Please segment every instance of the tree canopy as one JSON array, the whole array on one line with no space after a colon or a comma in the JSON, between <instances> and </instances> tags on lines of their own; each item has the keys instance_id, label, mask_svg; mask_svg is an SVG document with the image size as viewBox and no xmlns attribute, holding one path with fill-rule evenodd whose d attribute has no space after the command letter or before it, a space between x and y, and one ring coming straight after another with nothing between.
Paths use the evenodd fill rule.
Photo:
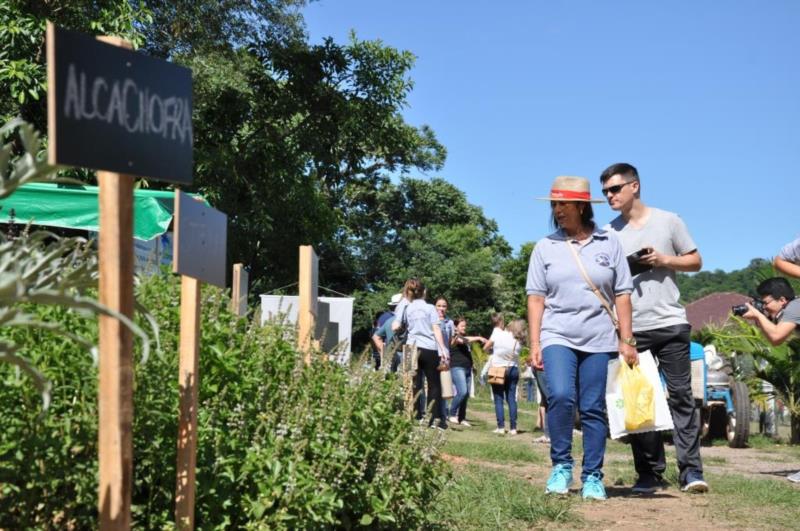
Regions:
<instances>
[{"instance_id":1,"label":"tree canopy","mask_svg":"<svg viewBox=\"0 0 800 531\"><path fill-rule=\"evenodd\" d=\"M47 19L63 27L93 34L115 34L127 39L143 52L188 66L193 71L194 190L204 195L213 206L229 214L229 261L248 264L255 294L294 282L297 276L297 245L313 244L321 258L320 285L357 296L357 322L364 338L373 313L386 305L386 296L397 292L407 276L423 277L433 293L450 297L454 311L488 323L488 314L514 298L502 293L509 286L499 276L501 266L512 253L495 224L455 186L441 179L414 179L409 173L429 174L443 168L447 152L430 127L406 123L402 113L413 85L410 75L416 57L378 41L360 40L354 32L347 42L309 42L301 15L306 0L176 0L91 0L36 2L16 0L0 6L0 113L5 118L18 115L45 130L44 26ZM70 174L91 180L91 172L70 169ZM143 186L166 187L163 183L143 181Z\"/></svg>"}]
</instances>

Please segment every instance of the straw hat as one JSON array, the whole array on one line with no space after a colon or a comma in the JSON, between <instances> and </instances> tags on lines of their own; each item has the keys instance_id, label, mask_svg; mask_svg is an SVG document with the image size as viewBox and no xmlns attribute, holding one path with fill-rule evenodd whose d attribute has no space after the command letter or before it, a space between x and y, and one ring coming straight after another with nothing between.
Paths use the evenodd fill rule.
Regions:
<instances>
[{"instance_id":1,"label":"straw hat","mask_svg":"<svg viewBox=\"0 0 800 531\"><path fill-rule=\"evenodd\" d=\"M552 201L572 201L598 203L605 203L604 199L591 198L590 191L590 185L588 179L582 177L568 176L557 176L553 182L549 196L536 198L539 200Z\"/></svg>"},{"instance_id":2,"label":"straw hat","mask_svg":"<svg viewBox=\"0 0 800 531\"><path fill-rule=\"evenodd\" d=\"M398 293L393 295L388 303L389 306L397 306L402 299L403 297L402 293Z\"/></svg>"}]
</instances>

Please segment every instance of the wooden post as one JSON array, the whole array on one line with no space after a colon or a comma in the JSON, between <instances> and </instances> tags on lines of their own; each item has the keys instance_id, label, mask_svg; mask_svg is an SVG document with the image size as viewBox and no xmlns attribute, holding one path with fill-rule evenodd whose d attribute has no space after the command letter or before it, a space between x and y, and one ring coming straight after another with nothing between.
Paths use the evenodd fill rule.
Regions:
<instances>
[{"instance_id":1,"label":"wooden post","mask_svg":"<svg viewBox=\"0 0 800 531\"><path fill-rule=\"evenodd\" d=\"M298 347L304 355L304 361L306 365L311 365L311 352L314 342L315 321L317 313L318 281L318 258L312 246L299 246L299 287L298 322Z\"/></svg>"},{"instance_id":2,"label":"wooden post","mask_svg":"<svg viewBox=\"0 0 800 531\"><path fill-rule=\"evenodd\" d=\"M101 315L99 319L99 402L98 406L99 512L101 530L130 529L133 451L132 439L133 395L132 332L116 319ZM134 176L110 172L98 171L99 197L99 302L129 318L133 318L133 194ZM100 37L99 39L119 47L132 48L131 44L117 37Z\"/></svg>"},{"instance_id":3,"label":"wooden post","mask_svg":"<svg viewBox=\"0 0 800 531\"><path fill-rule=\"evenodd\" d=\"M199 344L201 336L201 283L206 282L221 287L225 287L225 263L227 235L227 217L223 214L175 189L175 216L173 246L173 271L181 275L181 310L179 358L179 378L180 404L177 452L175 510L176 527L181 530L194 530L195 512L195 474L197 439L198 392L200 379L199 370Z\"/></svg>"},{"instance_id":4,"label":"wooden post","mask_svg":"<svg viewBox=\"0 0 800 531\"><path fill-rule=\"evenodd\" d=\"M244 316L247 311L248 286L249 276L242 263L238 263L233 265L233 272L231 294L231 311L238 316Z\"/></svg>"},{"instance_id":5,"label":"wooden post","mask_svg":"<svg viewBox=\"0 0 800 531\"><path fill-rule=\"evenodd\" d=\"M201 281L187 276L181 276L181 308L179 368L180 410L177 455L177 475L175 516L177 528L183 530L194 530L195 474L197 435L197 411L199 374L200 294Z\"/></svg>"}]
</instances>

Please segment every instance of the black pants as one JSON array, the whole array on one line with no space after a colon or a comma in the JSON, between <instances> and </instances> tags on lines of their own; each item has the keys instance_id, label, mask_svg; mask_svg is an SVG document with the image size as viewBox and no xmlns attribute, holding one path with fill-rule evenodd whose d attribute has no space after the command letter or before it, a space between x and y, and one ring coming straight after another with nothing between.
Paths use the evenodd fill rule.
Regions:
<instances>
[{"instance_id":1,"label":"black pants","mask_svg":"<svg viewBox=\"0 0 800 531\"><path fill-rule=\"evenodd\" d=\"M687 483L687 475L702 476L703 472L700 454L700 439L698 413L691 388L690 341L690 326L685 324L634 333L639 351L649 350L657 361L659 370L666 381L669 396L668 401L674 424L673 437L680 476L680 485ZM630 435L636 472L641 476L650 476L661 480L666 468L666 461L663 440L660 432L655 431Z\"/></svg>"},{"instance_id":2,"label":"black pants","mask_svg":"<svg viewBox=\"0 0 800 531\"><path fill-rule=\"evenodd\" d=\"M428 349L418 348L418 376L414 382L414 389L415 395L423 390L421 374L423 374L428 386L427 399L427 409L431 411L431 417L429 423L432 425L436 419L439 419L439 425L443 427L446 426L446 421L443 415L443 406L440 375L437 369L439 362L439 356L437 351ZM419 418L423 418L422 414Z\"/></svg>"}]
</instances>

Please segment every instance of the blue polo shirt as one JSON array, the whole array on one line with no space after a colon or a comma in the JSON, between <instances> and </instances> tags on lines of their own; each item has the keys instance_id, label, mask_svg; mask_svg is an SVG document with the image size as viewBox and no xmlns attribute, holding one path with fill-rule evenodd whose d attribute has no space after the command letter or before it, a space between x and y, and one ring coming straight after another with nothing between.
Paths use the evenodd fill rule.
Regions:
<instances>
[{"instance_id":1,"label":"blue polo shirt","mask_svg":"<svg viewBox=\"0 0 800 531\"><path fill-rule=\"evenodd\" d=\"M537 242L530 258L526 288L527 294L545 297L540 339L543 348L552 345L561 345L585 352L618 352L618 341L612 320L597 297L586 282L567 245L574 245L588 275L612 307L617 295L630 293L633 288L629 267L619 241L615 235L608 231L595 228L587 243L581 245L573 241L568 241L563 231L559 230Z\"/></svg>"}]
</instances>

